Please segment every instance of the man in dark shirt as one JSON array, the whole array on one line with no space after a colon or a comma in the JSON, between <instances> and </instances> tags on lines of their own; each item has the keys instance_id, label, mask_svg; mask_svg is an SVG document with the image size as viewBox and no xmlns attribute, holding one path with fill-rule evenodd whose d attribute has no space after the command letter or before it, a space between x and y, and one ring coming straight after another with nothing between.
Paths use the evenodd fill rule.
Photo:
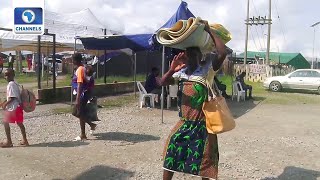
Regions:
<instances>
[{"instance_id":1,"label":"man in dark shirt","mask_svg":"<svg viewBox=\"0 0 320 180\"><path fill-rule=\"evenodd\" d=\"M158 84L157 82L157 78L160 78L158 77L159 75L159 69L155 67L153 67L151 72L147 77L145 84L145 88L147 92L148 93L157 94L161 94L161 88Z\"/></svg>"},{"instance_id":2,"label":"man in dark shirt","mask_svg":"<svg viewBox=\"0 0 320 180\"><path fill-rule=\"evenodd\" d=\"M229 95L228 96L226 92L227 86L220 81L219 80L216 76L214 76L214 80L218 88L222 93L221 95L225 98L228 99L231 97Z\"/></svg>"},{"instance_id":3,"label":"man in dark shirt","mask_svg":"<svg viewBox=\"0 0 320 180\"><path fill-rule=\"evenodd\" d=\"M244 77L246 76L246 72L242 72L239 76L236 77L236 81L240 82L240 83L242 87L244 91L245 89L245 93L246 97L245 97L247 100L247 92L249 89L249 99L252 99L252 87L251 85L247 85L244 81Z\"/></svg>"}]
</instances>

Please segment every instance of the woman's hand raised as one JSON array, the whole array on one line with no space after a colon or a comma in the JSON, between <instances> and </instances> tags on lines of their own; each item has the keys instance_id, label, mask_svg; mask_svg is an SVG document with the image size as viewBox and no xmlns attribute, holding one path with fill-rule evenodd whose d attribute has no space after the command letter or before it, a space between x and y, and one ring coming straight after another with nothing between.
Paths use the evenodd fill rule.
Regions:
<instances>
[{"instance_id":1,"label":"woman's hand raised","mask_svg":"<svg viewBox=\"0 0 320 180\"><path fill-rule=\"evenodd\" d=\"M173 60L171 64L170 70L174 72L177 72L183 68L186 67L187 59L187 57L184 52L180 53L178 55L174 56Z\"/></svg>"}]
</instances>

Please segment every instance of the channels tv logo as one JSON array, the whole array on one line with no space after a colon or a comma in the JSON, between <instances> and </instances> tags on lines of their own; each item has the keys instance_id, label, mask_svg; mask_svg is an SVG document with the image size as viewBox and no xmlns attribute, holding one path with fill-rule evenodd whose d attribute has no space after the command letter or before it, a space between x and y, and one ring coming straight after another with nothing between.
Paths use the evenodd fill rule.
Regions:
<instances>
[{"instance_id":1,"label":"channels tv logo","mask_svg":"<svg viewBox=\"0 0 320 180\"><path fill-rule=\"evenodd\" d=\"M41 8L30 8L17 7L14 11L14 32L17 34L26 34L41 35L44 33L43 18L43 9Z\"/></svg>"}]
</instances>

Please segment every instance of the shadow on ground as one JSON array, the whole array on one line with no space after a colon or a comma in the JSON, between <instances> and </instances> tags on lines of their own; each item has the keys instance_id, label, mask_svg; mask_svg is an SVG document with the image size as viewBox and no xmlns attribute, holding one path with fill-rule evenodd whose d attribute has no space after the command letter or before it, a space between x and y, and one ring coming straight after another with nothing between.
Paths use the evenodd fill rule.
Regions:
<instances>
[{"instance_id":1,"label":"shadow on ground","mask_svg":"<svg viewBox=\"0 0 320 180\"><path fill-rule=\"evenodd\" d=\"M160 140L160 137L153 136L151 135L138 134L119 132L108 132L106 133L100 133L94 134L97 140L101 140L116 141L123 141L132 143L136 143L149 141L153 141Z\"/></svg>"},{"instance_id":2,"label":"shadow on ground","mask_svg":"<svg viewBox=\"0 0 320 180\"><path fill-rule=\"evenodd\" d=\"M58 141L58 142L42 143L30 145L30 147L63 147L67 148L72 147L77 147L86 145L90 144L88 142L84 142L80 141L76 142L72 141Z\"/></svg>"},{"instance_id":3,"label":"shadow on ground","mask_svg":"<svg viewBox=\"0 0 320 180\"><path fill-rule=\"evenodd\" d=\"M269 177L261 179L263 180L317 180L318 177L320 177L320 172L318 171L310 170L297 167L289 166L285 168L282 174L277 177Z\"/></svg>"},{"instance_id":4,"label":"shadow on ground","mask_svg":"<svg viewBox=\"0 0 320 180\"><path fill-rule=\"evenodd\" d=\"M80 174L73 178L71 179L74 180L126 180L133 176L134 174L134 172L129 171L122 169L115 168L106 166L95 166L90 169ZM60 179L53 179L56 180L62 180Z\"/></svg>"},{"instance_id":5,"label":"shadow on ground","mask_svg":"<svg viewBox=\"0 0 320 180\"><path fill-rule=\"evenodd\" d=\"M254 97L254 100L249 100L237 102L238 101L234 99L233 101L230 99L227 100L227 103L230 109L230 110L235 118L238 118L249 112L257 106L263 101L267 98L261 97Z\"/></svg>"}]
</instances>

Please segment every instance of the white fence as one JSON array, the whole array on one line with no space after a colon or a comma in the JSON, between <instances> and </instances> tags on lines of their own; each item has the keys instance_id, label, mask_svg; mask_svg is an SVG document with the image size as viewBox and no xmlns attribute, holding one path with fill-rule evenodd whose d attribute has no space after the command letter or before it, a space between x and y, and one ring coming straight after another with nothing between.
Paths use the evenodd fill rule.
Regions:
<instances>
[{"instance_id":1,"label":"white fence","mask_svg":"<svg viewBox=\"0 0 320 180\"><path fill-rule=\"evenodd\" d=\"M272 65L270 66L264 65L250 64L245 66L244 64L234 64L234 76L237 76L246 71L246 80L248 80L254 82L262 82L268 77L285 75L295 70L293 67L281 66L276 66Z\"/></svg>"}]
</instances>

